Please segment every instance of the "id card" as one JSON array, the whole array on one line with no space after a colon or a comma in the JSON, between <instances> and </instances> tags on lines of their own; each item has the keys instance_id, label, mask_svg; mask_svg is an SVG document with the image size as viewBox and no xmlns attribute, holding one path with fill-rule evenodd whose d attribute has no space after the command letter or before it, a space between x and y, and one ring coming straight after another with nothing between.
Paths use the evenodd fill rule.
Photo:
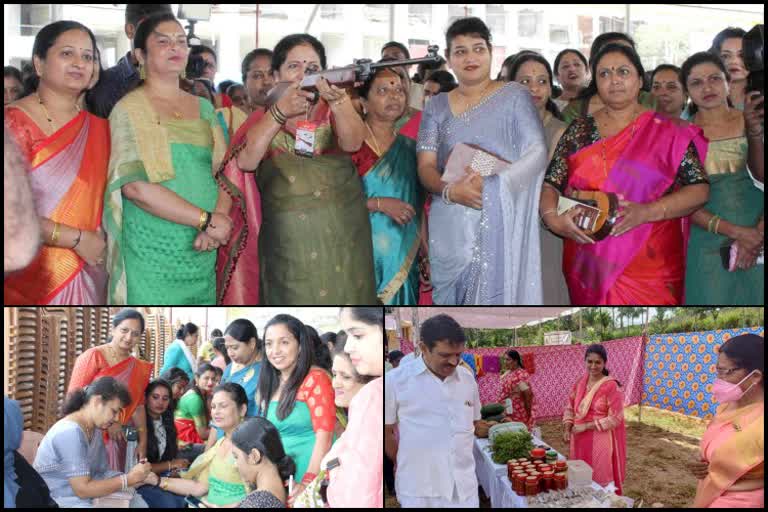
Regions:
<instances>
[{"instance_id":1,"label":"id card","mask_svg":"<svg viewBox=\"0 0 768 512\"><path fill-rule=\"evenodd\" d=\"M316 123L309 121L299 121L297 125L294 151L296 155L309 158L314 157L315 141L315 136L317 128Z\"/></svg>"}]
</instances>

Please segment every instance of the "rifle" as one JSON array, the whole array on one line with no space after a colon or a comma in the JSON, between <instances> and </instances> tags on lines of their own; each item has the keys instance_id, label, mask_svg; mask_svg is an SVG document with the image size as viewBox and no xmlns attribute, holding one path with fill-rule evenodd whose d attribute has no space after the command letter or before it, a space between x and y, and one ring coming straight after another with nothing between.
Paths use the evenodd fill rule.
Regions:
<instances>
[{"instance_id":1,"label":"rifle","mask_svg":"<svg viewBox=\"0 0 768 512\"><path fill-rule=\"evenodd\" d=\"M355 83L363 82L368 79L375 70L382 68L390 68L425 63L440 63L440 57L438 56L439 46L433 45L428 47L428 53L426 57L414 59L385 61L373 63L371 59L355 59L353 64L344 67L326 70L304 76L300 83L300 88L305 91L314 92L313 104L319 100L319 94L317 90L317 82L321 77L326 79L330 84L338 87L347 88L353 87ZM266 99L266 108L270 107L280 99L285 92L294 82L282 81L276 84L269 92Z\"/></svg>"}]
</instances>

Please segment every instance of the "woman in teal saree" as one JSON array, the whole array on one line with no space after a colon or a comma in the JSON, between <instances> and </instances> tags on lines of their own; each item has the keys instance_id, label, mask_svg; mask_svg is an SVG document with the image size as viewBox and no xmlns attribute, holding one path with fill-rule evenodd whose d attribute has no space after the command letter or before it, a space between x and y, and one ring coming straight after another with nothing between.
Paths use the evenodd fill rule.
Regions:
<instances>
[{"instance_id":1,"label":"woman in teal saree","mask_svg":"<svg viewBox=\"0 0 768 512\"><path fill-rule=\"evenodd\" d=\"M374 268L378 298L386 305L414 305L418 303L419 285L418 255L423 239L421 235L423 200L424 194L418 179L415 146L421 116L419 112L405 122L399 132L395 129L407 104L405 91L400 76L392 70L381 70L370 77L360 89L360 97L365 109L366 139L360 150L353 155L353 160L362 179L372 229Z\"/></svg>"}]
</instances>

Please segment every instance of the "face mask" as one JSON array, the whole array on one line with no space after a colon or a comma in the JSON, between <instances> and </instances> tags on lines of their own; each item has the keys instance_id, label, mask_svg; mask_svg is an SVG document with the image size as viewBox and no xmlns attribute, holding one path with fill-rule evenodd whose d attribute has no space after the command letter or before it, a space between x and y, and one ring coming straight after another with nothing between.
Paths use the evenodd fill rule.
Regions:
<instances>
[{"instance_id":1,"label":"face mask","mask_svg":"<svg viewBox=\"0 0 768 512\"><path fill-rule=\"evenodd\" d=\"M743 392L739 386L739 385L752 375L752 374L758 370L754 370L737 384L730 383L721 379L716 379L713 385L712 392L718 402L723 403L737 401L741 399L747 391L748 391L755 385L753 384Z\"/></svg>"}]
</instances>

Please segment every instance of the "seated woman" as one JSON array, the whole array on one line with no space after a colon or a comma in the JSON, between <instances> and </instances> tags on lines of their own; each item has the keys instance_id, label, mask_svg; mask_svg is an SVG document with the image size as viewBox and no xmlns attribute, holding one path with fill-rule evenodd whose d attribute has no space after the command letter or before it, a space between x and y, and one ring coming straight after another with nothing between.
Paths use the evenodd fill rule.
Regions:
<instances>
[{"instance_id":1,"label":"seated woman","mask_svg":"<svg viewBox=\"0 0 768 512\"><path fill-rule=\"evenodd\" d=\"M212 349L216 356L210 361L212 365L219 368L223 371L232 361L227 353L226 344L225 338L221 337L216 337L213 341Z\"/></svg>"},{"instance_id":2,"label":"seated woman","mask_svg":"<svg viewBox=\"0 0 768 512\"><path fill-rule=\"evenodd\" d=\"M241 386L231 382L215 387L212 402L212 414L215 425L223 430L225 434L212 448L196 459L188 471L179 478L162 477L159 485L161 489L180 495L189 495L203 497L208 506L230 506L241 502L246 496L246 487L235 466L235 461L232 454L232 434L241 423L246 414L248 400L245 392Z\"/></svg>"},{"instance_id":3,"label":"seated woman","mask_svg":"<svg viewBox=\"0 0 768 512\"><path fill-rule=\"evenodd\" d=\"M77 389L69 394L63 408L64 417L47 432L38 449L33 467L43 478L50 489L52 498L62 507L92 507L94 498L105 497L122 490L121 497L132 496L131 507L147 507L141 497L133 493L133 488L143 484L155 485L158 481L149 463L138 464L127 474L109 470L102 432L119 420L120 411L131 403L127 388L112 377L102 377L83 389Z\"/></svg>"},{"instance_id":4,"label":"seated woman","mask_svg":"<svg viewBox=\"0 0 768 512\"><path fill-rule=\"evenodd\" d=\"M174 414L174 421L177 433L178 447L180 451L179 456L192 460L204 451L204 445L209 433L210 412L207 406L207 401L215 386L214 382L216 373L214 367L208 363L204 363L196 370L194 383L179 401Z\"/></svg>"},{"instance_id":5,"label":"seated woman","mask_svg":"<svg viewBox=\"0 0 768 512\"><path fill-rule=\"evenodd\" d=\"M244 508L285 508L287 494L286 481L295 473L296 467L292 458L286 454L279 433L273 424L264 418L258 417L246 419L235 431L232 436L232 454L236 462L237 468L247 487L254 489L238 506Z\"/></svg>"},{"instance_id":6,"label":"seated woman","mask_svg":"<svg viewBox=\"0 0 768 512\"><path fill-rule=\"evenodd\" d=\"M180 368L176 367L173 367L161 373L160 378L171 385L172 393L172 405L171 409L175 411L175 406L183 395L189 383L189 378L186 372Z\"/></svg>"},{"instance_id":7,"label":"seated woman","mask_svg":"<svg viewBox=\"0 0 768 512\"><path fill-rule=\"evenodd\" d=\"M173 410L170 406L172 399L172 389L170 384L163 380L159 379L151 382L145 392L145 405L147 417L147 458L152 468L152 472L160 476L175 476L178 470L187 468L191 461L183 458L177 458L176 431L173 418ZM137 490L151 508L184 508L185 504L183 498L153 486L142 486Z\"/></svg>"}]
</instances>

